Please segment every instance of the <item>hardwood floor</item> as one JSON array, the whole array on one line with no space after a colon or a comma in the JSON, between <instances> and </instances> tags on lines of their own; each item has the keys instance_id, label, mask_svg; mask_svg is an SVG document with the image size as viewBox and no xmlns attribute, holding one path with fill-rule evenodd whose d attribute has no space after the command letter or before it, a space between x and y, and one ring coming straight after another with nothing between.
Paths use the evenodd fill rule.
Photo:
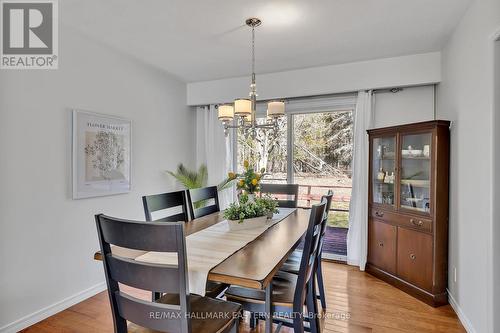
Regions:
<instances>
[{"instance_id":1,"label":"hardwood floor","mask_svg":"<svg viewBox=\"0 0 500 333\"><path fill-rule=\"evenodd\" d=\"M433 308L423 303L378 279L353 267L329 262L323 264L326 283L326 288L328 308L326 312L326 318L322 319L323 332L448 332L465 332L453 310L449 305L437 308ZM23 332L57 333L62 332L89 332L102 333L113 332L113 327L107 293L103 292L22 331ZM240 326L240 332L251 332L247 320ZM261 321L259 326L252 332L264 332L264 325ZM293 332L287 328L283 327L281 332Z\"/></svg>"}]
</instances>

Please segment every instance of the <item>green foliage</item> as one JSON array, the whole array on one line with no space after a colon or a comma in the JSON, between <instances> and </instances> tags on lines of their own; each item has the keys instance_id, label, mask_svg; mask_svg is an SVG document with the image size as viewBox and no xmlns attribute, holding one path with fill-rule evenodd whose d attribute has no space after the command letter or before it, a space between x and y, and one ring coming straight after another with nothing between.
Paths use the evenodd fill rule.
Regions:
<instances>
[{"instance_id":1,"label":"green foliage","mask_svg":"<svg viewBox=\"0 0 500 333\"><path fill-rule=\"evenodd\" d=\"M298 172L317 172L323 168L317 159L321 160L337 169L349 169L352 158L353 140L353 121L352 112L327 112L329 113L306 114L295 116L294 134L296 139L294 150L294 166ZM329 173L334 173L332 169Z\"/></svg>"},{"instance_id":2,"label":"green foliage","mask_svg":"<svg viewBox=\"0 0 500 333\"><path fill-rule=\"evenodd\" d=\"M185 167L181 162L177 168L176 172L168 171L166 172L172 176L187 189L193 189L205 187L207 186L208 172L206 165L202 164L197 171L190 170Z\"/></svg>"},{"instance_id":3,"label":"green foliage","mask_svg":"<svg viewBox=\"0 0 500 333\"><path fill-rule=\"evenodd\" d=\"M257 198L254 202L248 201L248 194L241 194L239 202L231 203L228 208L224 212L224 218L230 220L239 220L240 224L245 219L247 219L264 216L271 212L277 212L277 202L270 198Z\"/></svg>"},{"instance_id":4,"label":"green foliage","mask_svg":"<svg viewBox=\"0 0 500 333\"><path fill-rule=\"evenodd\" d=\"M166 172L172 176L187 189L191 189L202 188L207 186L208 174L208 170L206 165L202 164L197 171L187 169L182 163L178 165L176 172L168 171ZM228 177L219 184L218 185L218 190L221 191L225 189L230 188L233 184L234 179Z\"/></svg>"},{"instance_id":5,"label":"green foliage","mask_svg":"<svg viewBox=\"0 0 500 333\"><path fill-rule=\"evenodd\" d=\"M278 213L278 204L277 200L275 200L268 194L266 194L266 195L260 198L256 198L255 201L257 204L262 205L265 209L267 213Z\"/></svg>"}]
</instances>

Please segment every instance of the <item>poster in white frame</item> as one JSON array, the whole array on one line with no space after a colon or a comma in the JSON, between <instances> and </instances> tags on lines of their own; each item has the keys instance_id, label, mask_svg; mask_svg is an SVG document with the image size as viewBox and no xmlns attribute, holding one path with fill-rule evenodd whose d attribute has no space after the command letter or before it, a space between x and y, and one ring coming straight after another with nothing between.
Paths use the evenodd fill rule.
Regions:
<instances>
[{"instance_id":1,"label":"poster in white frame","mask_svg":"<svg viewBox=\"0 0 500 333\"><path fill-rule=\"evenodd\" d=\"M73 146L72 151L73 199L78 199L119 194L130 192L131 186L131 121L123 118L74 109L72 113L72 126Z\"/></svg>"}]
</instances>

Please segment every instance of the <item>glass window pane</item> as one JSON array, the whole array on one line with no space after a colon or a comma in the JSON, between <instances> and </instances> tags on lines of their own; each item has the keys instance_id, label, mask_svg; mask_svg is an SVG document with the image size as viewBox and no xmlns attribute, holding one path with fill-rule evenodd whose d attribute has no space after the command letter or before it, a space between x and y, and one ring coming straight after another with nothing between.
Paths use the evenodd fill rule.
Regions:
<instances>
[{"instance_id":1,"label":"glass window pane","mask_svg":"<svg viewBox=\"0 0 500 333\"><path fill-rule=\"evenodd\" d=\"M394 204L394 192L395 170L396 161L395 158L395 149L396 137L382 137L373 139L372 156L372 175L373 203L382 204L393 206Z\"/></svg>"},{"instance_id":2,"label":"glass window pane","mask_svg":"<svg viewBox=\"0 0 500 333\"><path fill-rule=\"evenodd\" d=\"M257 129L255 140L250 133L245 133L244 129L238 129L237 134L237 173L243 173L243 162L246 160L258 170L265 168L266 172L263 181L275 183L286 183L287 179L286 175L287 171L287 123L285 116L278 121L278 135L265 135L264 129ZM265 118L257 118L257 124L264 124L266 120Z\"/></svg>"},{"instance_id":3,"label":"glass window pane","mask_svg":"<svg viewBox=\"0 0 500 333\"><path fill-rule=\"evenodd\" d=\"M294 148L293 161L294 183L299 184L299 207L309 207L313 204L319 203L322 195L331 189L335 192L331 208L336 210L329 213L329 226L348 227L348 214L352 185L351 173L353 134L353 122L352 111L344 111L342 112L331 112L300 114L294 116Z\"/></svg>"},{"instance_id":4,"label":"glass window pane","mask_svg":"<svg viewBox=\"0 0 500 333\"><path fill-rule=\"evenodd\" d=\"M432 151L431 153L432 133L419 134L407 135L402 136L401 167L401 179L400 183L401 189L401 208L422 212L430 212L431 207L430 188L431 162Z\"/></svg>"}]
</instances>

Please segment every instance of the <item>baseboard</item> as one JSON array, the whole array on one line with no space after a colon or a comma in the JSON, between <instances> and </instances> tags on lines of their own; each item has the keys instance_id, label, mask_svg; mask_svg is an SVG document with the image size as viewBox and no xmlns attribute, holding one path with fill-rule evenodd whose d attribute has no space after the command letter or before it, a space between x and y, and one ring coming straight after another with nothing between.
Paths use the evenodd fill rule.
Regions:
<instances>
[{"instance_id":1,"label":"baseboard","mask_svg":"<svg viewBox=\"0 0 500 333\"><path fill-rule=\"evenodd\" d=\"M454 310L465 329L468 333L476 333L476 331L473 327L471 322L470 321L466 316L454 298L449 290L447 288L449 303Z\"/></svg>"},{"instance_id":2,"label":"baseboard","mask_svg":"<svg viewBox=\"0 0 500 333\"><path fill-rule=\"evenodd\" d=\"M51 316L76 304L105 290L106 290L106 283L102 282L87 289L51 305L4 326L0 328L0 333L15 333Z\"/></svg>"},{"instance_id":3,"label":"baseboard","mask_svg":"<svg viewBox=\"0 0 500 333\"><path fill-rule=\"evenodd\" d=\"M331 253L323 253L322 255L322 259L325 260L329 260L337 262L341 262L345 263L347 261L347 257L344 255L335 254Z\"/></svg>"}]
</instances>

